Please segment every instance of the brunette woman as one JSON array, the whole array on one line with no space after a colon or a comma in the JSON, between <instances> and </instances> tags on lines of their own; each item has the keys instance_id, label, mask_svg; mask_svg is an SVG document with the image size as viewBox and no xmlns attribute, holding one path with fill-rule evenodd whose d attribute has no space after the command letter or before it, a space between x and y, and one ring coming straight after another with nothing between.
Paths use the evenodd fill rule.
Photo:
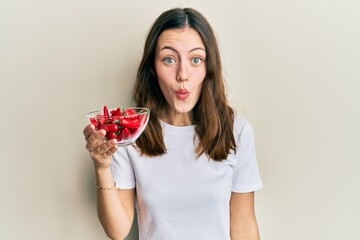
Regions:
<instances>
[{"instance_id":1,"label":"brunette woman","mask_svg":"<svg viewBox=\"0 0 360 240\"><path fill-rule=\"evenodd\" d=\"M218 45L215 35L209 23L198 11L188 8L183 9L177 8L166 11L160 15L151 27L146 40L142 60L139 67L133 94L137 106L146 107L151 110L148 126L133 146L119 147L112 141L104 141L105 130L95 131L93 125L89 125L83 130L87 142L86 147L89 151L94 163L98 188L97 199L99 219L107 235L113 239L124 239L129 232L134 218L136 205L139 228L140 239L151 240L167 239L195 240L221 240L230 239L253 240L260 239L254 208L254 192L262 187L262 183L257 164L253 127L247 120L235 114L227 100Z\"/></svg>"}]
</instances>

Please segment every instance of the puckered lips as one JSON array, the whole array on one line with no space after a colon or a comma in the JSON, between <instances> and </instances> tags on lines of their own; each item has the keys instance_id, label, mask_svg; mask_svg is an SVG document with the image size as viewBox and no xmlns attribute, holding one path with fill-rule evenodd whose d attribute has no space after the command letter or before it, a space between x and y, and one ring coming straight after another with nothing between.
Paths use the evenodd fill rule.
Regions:
<instances>
[{"instance_id":1,"label":"puckered lips","mask_svg":"<svg viewBox=\"0 0 360 240\"><path fill-rule=\"evenodd\" d=\"M189 91L186 89L179 89L179 90L174 93L176 93L176 97L180 100L186 100L189 96Z\"/></svg>"}]
</instances>

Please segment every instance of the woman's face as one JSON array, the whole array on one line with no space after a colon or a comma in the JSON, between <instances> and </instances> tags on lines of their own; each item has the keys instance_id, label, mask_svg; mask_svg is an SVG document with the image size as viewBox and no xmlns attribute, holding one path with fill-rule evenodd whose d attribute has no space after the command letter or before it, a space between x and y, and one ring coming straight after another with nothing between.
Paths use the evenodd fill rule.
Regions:
<instances>
[{"instance_id":1,"label":"woman's face","mask_svg":"<svg viewBox=\"0 0 360 240\"><path fill-rule=\"evenodd\" d=\"M186 27L182 29L173 29L165 30L159 37L157 45L155 60L155 68L160 88L168 104L168 108L166 113L174 116L179 115L190 117L190 113L197 102L200 96L204 79L206 75L206 67L205 63L206 53L204 44L199 34L194 29Z\"/></svg>"}]
</instances>

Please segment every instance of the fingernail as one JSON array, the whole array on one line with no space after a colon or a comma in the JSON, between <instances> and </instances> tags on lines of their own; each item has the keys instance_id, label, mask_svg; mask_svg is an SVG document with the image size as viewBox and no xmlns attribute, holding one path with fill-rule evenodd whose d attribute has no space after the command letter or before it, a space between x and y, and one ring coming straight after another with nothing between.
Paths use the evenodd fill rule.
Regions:
<instances>
[{"instance_id":1,"label":"fingernail","mask_svg":"<svg viewBox=\"0 0 360 240\"><path fill-rule=\"evenodd\" d=\"M93 131L95 128L96 127L92 124L90 124L90 127Z\"/></svg>"},{"instance_id":2,"label":"fingernail","mask_svg":"<svg viewBox=\"0 0 360 240\"><path fill-rule=\"evenodd\" d=\"M100 131L101 135L105 136L106 132L104 129L101 129Z\"/></svg>"},{"instance_id":3,"label":"fingernail","mask_svg":"<svg viewBox=\"0 0 360 240\"><path fill-rule=\"evenodd\" d=\"M116 139L113 139L112 142L114 145L118 142L117 141Z\"/></svg>"}]
</instances>

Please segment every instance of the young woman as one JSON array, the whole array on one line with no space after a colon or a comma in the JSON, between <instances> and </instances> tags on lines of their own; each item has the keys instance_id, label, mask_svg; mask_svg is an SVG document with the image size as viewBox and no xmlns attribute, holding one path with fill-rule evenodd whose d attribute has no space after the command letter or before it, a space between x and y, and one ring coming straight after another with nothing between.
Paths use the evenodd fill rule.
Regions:
<instances>
[{"instance_id":1,"label":"young woman","mask_svg":"<svg viewBox=\"0 0 360 240\"><path fill-rule=\"evenodd\" d=\"M248 121L241 117L235 115L226 98L220 55L215 35L208 21L197 10L176 8L167 11L160 15L151 28L147 38L134 89L134 98L138 106L146 107L151 110L151 116L147 127L134 146L118 147L114 141L104 142L105 130L96 131L93 125L87 125L83 132L87 141L86 147L94 161L98 191L97 198L99 219L107 235L113 239L124 239L129 232L133 222L135 204L137 209L140 239L150 240L171 239L221 240L230 239L252 240L260 239L254 209L254 192L262 187L262 183L257 164L253 129Z\"/></svg>"}]
</instances>

